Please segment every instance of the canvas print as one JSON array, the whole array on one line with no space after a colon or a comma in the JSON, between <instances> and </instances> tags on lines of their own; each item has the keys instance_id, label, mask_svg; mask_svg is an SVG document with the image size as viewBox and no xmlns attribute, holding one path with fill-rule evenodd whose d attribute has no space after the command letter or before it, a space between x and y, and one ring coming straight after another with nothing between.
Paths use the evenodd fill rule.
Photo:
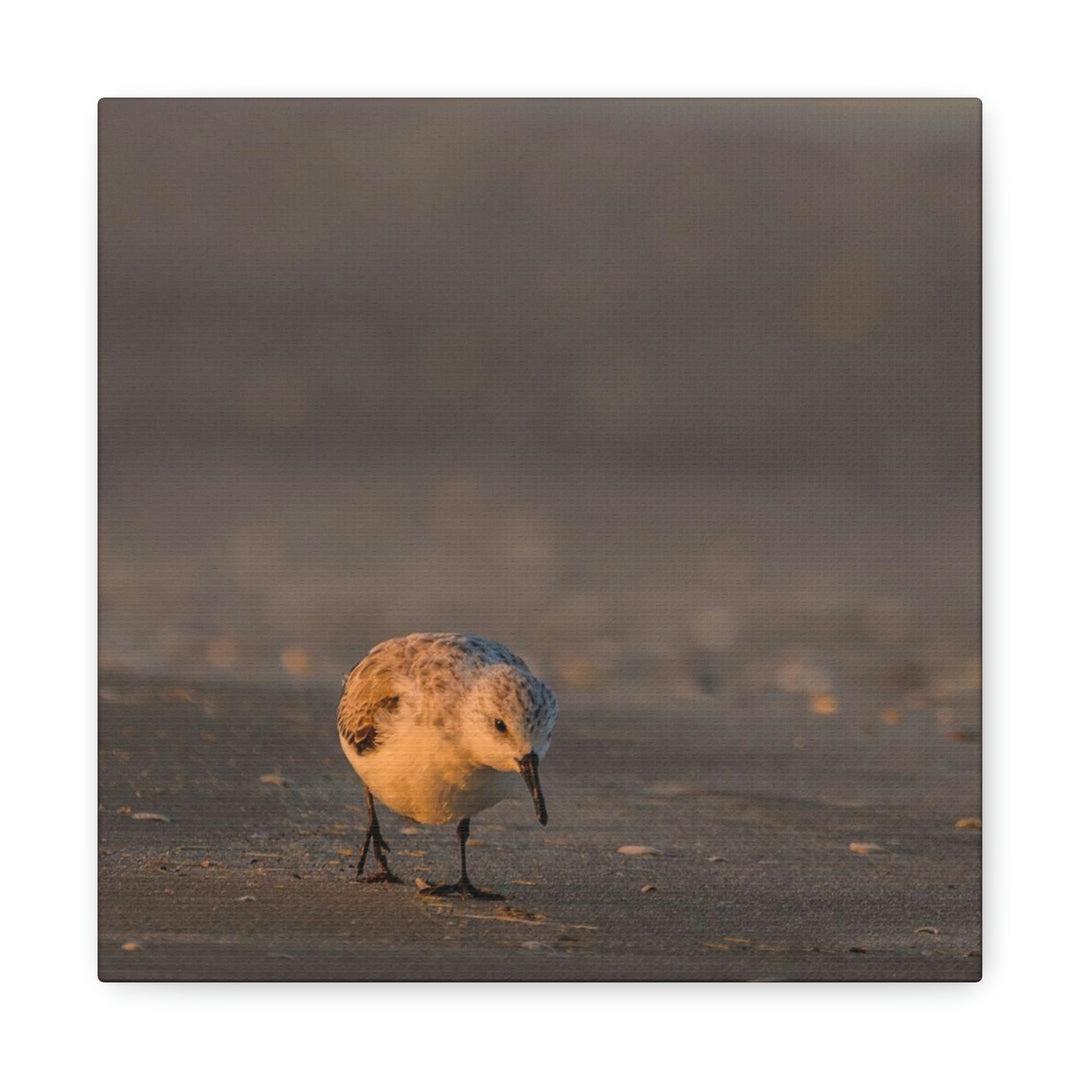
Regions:
<instances>
[{"instance_id":1,"label":"canvas print","mask_svg":"<svg viewBox=\"0 0 1080 1080\"><path fill-rule=\"evenodd\" d=\"M108 99L99 104L99 972L101 980L968 981L981 978L981 107L971 99Z\"/></svg>"}]
</instances>

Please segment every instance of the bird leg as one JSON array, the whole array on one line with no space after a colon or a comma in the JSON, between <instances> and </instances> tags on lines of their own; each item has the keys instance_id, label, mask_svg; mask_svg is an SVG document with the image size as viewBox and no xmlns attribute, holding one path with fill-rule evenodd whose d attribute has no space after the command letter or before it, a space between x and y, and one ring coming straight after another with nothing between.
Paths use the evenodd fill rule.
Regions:
<instances>
[{"instance_id":1,"label":"bird leg","mask_svg":"<svg viewBox=\"0 0 1080 1080\"><path fill-rule=\"evenodd\" d=\"M459 896L466 899L499 900L505 899L502 895L475 887L468 878L466 866L466 847L470 829L470 818L463 818L456 827L460 846L461 868L461 877L457 883L432 886L420 890L421 896Z\"/></svg>"},{"instance_id":2,"label":"bird leg","mask_svg":"<svg viewBox=\"0 0 1080 1080\"><path fill-rule=\"evenodd\" d=\"M376 814L373 798L369 790L365 788L366 800L369 820L359 858L356 880L365 883L402 883L400 879L390 871L384 853L389 851L390 847L382 837ZM380 867L379 871L365 878L361 876L369 849Z\"/></svg>"}]
</instances>

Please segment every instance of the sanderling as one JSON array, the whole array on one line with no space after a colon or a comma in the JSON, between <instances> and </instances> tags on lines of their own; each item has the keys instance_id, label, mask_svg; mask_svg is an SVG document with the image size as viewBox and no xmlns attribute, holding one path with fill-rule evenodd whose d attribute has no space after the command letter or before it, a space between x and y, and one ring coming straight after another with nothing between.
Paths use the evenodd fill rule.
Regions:
<instances>
[{"instance_id":1,"label":"sanderling","mask_svg":"<svg viewBox=\"0 0 1080 1080\"><path fill-rule=\"evenodd\" d=\"M377 644L345 679L336 719L343 751L365 786L368 822L357 869L357 881L401 882L389 869L384 853L390 850L380 832L373 796L393 811L423 824L445 824L457 819L462 873L458 883L423 888L422 895L454 895L496 900L504 897L473 887L466 872L466 850L471 816L518 791L513 774L520 774L530 791L540 825L546 824L547 814L537 769L548 749L558 709L554 694L508 648L479 636L419 633ZM376 874L360 879L369 849L381 868Z\"/></svg>"}]
</instances>

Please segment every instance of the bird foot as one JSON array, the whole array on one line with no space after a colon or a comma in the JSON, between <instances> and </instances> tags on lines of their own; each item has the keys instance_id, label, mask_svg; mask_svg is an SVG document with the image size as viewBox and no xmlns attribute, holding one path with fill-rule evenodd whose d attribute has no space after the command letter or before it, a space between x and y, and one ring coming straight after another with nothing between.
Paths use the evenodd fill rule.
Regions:
<instances>
[{"instance_id":1,"label":"bird foot","mask_svg":"<svg viewBox=\"0 0 1080 1080\"><path fill-rule=\"evenodd\" d=\"M358 883L367 884L387 883L394 884L403 884L402 879L398 877L388 870L381 870L363 878L358 877L355 879Z\"/></svg>"},{"instance_id":2,"label":"bird foot","mask_svg":"<svg viewBox=\"0 0 1080 1080\"><path fill-rule=\"evenodd\" d=\"M500 894L475 887L466 877L456 883L431 886L421 889L418 894L427 897L456 897L489 901L502 901L506 898Z\"/></svg>"}]
</instances>

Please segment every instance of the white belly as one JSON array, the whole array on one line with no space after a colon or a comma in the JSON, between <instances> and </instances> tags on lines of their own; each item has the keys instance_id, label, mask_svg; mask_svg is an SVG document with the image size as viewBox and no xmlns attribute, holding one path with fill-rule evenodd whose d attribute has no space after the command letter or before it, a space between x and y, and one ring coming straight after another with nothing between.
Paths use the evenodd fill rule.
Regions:
<instances>
[{"instance_id":1,"label":"white belly","mask_svg":"<svg viewBox=\"0 0 1080 1080\"><path fill-rule=\"evenodd\" d=\"M461 760L448 757L446 740L432 736L430 741L413 737L406 740L391 740L360 756L342 737L341 742L344 753L373 796L395 813L425 824L447 824L475 814L525 789L519 776L485 767L475 768Z\"/></svg>"}]
</instances>

